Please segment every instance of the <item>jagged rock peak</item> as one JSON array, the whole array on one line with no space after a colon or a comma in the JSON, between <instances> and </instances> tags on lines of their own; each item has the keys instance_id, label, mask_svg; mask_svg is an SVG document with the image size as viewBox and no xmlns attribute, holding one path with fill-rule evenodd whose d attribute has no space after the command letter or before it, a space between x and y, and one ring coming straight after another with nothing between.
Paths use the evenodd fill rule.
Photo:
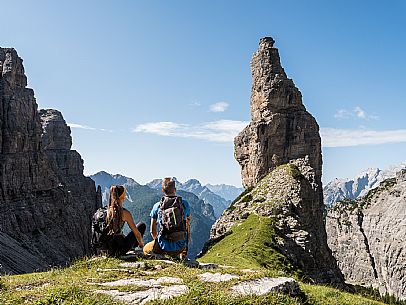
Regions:
<instances>
[{"instance_id":1,"label":"jagged rock peak","mask_svg":"<svg viewBox=\"0 0 406 305\"><path fill-rule=\"evenodd\" d=\"M302 95L292 80L288 78L280 62L278 49L273 47L274 41L270 36L260 40L259 48L254 54L251 61L252 79L252 90L250 103L252 122L234 139L235 151L235 157L241 167L242 178L244 187L253 186L271 170L277 166L299 158L304 158L307 154L311 166L315 171L317 181L321 183L321 170L322 166L321 149L321 142L318 124L311 114L307 112L302 102Z\"/></svg>"},{"instance_id":2,"label":"jagged rock peak","mask_svg":"<svg viewBox=\"0 0 406 305\"><path fill-rule=\"evenodd\" d=\"M70 128L66 123L63 117L61 112L53 109L40 109L39 112L42 128L42 133L41 137L43 149L63 149L70 150L72 143L71 132Z\"/></svg>"},{"instance_id":3,"label":"jagged rock peak","mask_svg":"<svg viewBox=\"0 0 406 305\"><path fill-rule=\"evenodd\" d=\"M17 87L25 88L27 85L27 79L24 72L23 61L18 55L14 48L0 48L0 77L7 81L10 86Z\"/></svg>"},{"instance_id":4,"label":"jagged rock peak","mask_svg":"<svg viewBox=\"0 0 406 305\"><path fill-rule=\"evenodd\" d=\"M292 108L296 108L301 110L305 110L302 101L302 97L300 92L295 86L292 80L288 78L281 64L278 49L273 47L275 41L270 37L265 37L260 40L259 48L254 54L251 61L252 81L251 110L252 120L254 121L270 117L273 113Z\"/></svg>"}]
</instances>

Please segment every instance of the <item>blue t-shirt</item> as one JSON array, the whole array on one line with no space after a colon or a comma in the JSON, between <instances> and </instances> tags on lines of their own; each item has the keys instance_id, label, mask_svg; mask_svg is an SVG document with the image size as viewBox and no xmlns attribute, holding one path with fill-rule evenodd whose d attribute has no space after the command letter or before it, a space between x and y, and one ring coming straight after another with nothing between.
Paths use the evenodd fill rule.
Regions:
<instances>
[{"instance_id":1,"label":"blue t-shirt","mask_svg":"<svg viewBox=\"0 0 406 305\"><path fill-rule=\"evenodd\" d=\"M178 251L186 247L187 239L182 240L174 242L170 242L158 234L157 239L157 241L160 247L163 251L174 252ZM157 220L158 226L158 233L160 228L159 228L161 220L161 213L159 213L160 207L160 202L157 202L153 207L150 214L150 217ZM190 214L190 208L189 204L186 200L182 199L182 200L184 207L184 216L185 220Z\"/></svg>"}]
</instances>

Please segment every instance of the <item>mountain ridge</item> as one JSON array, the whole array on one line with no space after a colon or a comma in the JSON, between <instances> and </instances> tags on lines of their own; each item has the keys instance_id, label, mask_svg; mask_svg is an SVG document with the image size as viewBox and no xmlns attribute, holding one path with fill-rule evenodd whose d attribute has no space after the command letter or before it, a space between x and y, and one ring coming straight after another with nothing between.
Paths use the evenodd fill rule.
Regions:
<instances>
[{"instance_id":1,"label":"mountain ridge","mask_svg":"<svg viewBox=\"0 0 406 305\"><path fill-rule=\"evenodd\" d=\"M331 207L338 201L345 199L357 199L366 195L369 191L378 187L380 183L386 179L395 177L397 172L406 168L406 162L402 162L401 164L389 167L383 170L376 168L369 168L361 172L351 179L347 178L335 178L323 187L324 202L327 207Z\"/></svg>"}]
</instances>

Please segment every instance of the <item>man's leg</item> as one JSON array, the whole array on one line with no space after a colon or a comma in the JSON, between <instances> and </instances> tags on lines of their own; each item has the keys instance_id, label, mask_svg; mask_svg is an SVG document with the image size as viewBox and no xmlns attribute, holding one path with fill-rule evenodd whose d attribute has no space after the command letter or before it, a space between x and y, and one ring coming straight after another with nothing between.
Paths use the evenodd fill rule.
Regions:
<instances>
[{"instance_id":1,"label":"man's leg","mask_svg":"<svg viewBox=\"0 0 406 305\"><path fill-rule=\"evenodd\" d=\"M163 253L159 246L159 244L155 241L157 240L154 240L148 243L144 246L143 251L145 255L152 253L152 252L156 254L161 254Z\"/></svg>"}]
</instances>

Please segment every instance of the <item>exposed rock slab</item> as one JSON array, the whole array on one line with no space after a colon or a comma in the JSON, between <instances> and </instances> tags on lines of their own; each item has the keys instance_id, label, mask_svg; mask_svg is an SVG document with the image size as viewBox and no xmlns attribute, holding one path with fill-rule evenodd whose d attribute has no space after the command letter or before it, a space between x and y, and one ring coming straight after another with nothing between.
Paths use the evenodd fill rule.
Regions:
<instances>
[{"instance_id":1,"label":"exposed rock slab","mask_svg":"<svg viewBox=\"0 0 406 305\"><path fill-rule=\"evenodd\" d=\"M145 304L150 301L157 300L163 300L172 298L180 296L184 294L188 293L189 289L186 285L174 285L172 286L167 286L155 287L144 291L134 292L129 292L114 290L96 290L95 293L101 293L106 294L112 296L117 300L125 302L129 304Z\"/></svg>"},{"instance_id":2,"label":"exposed rock slab","mask_svg":"<svg viewBox=\"0 0 406 305\"><path fill-rule=\"evenodd\" d=\"M131 285L145 287L159 287L163 285L161 284L182 284L183 280L179 278L169 277L159 277L161 278L145 280L137 278L122 279L115 281L111 282L107 282L98 284L98 285L111 287Z\"/></svg>"},{"instance_id":3,"label":"exposed rock slab","mask_svg":"<svg viewBox=\"0 0 406 305\"><path fill-rule=\"evenodd\" d=\"M201 274L198 276L201 281L206 282L210 282L214 283L223 282L229 281L233 279L239 279L239 276L237 275L227 274L215 273L207 272L202 274Z\"/></svg>"},{"instance_id":4,"label":"exposed rock slab","mask_svg":"<svg viewBox=\"0 0 406 305\"><path fill-rule=\"evenodd\" d=\"M294 279L290 278L282 277L277 278L262 278L243 282L231 287L232 294L239 296L256 295L260 296L271 292L287 294L291 296L296 296L300 294L300 289L298 283Z\"/></svg>"},{"instance_id":5,"label":"exposed rock slab","mask_svg":"<svg viewBox=\"0 0 406 305\"><path fill-rule=\"evenodd\" d=\"M70 150L72 141L69 128L58 110L45 110L38 112L33 90L26 87L27 83L22 60L14 49L0 48L0 210L0 230L2 234L1 243L6 246L0 247L0 273L19 273L43 270L56 265L63 265L75 258L91 253L90 244L90 226L91 216L97 207L95 184L83 175L83 161L76 151ZM11 253L10 248L24 248L16 254Z\"/></svg>"},{"instance_id":6,"label":"exposed rock slab","mask_svg":"<svg viewBox=\"0 0 406 305\"><path fill-rule=\"evenodd\" d=\"M391 294L402 300L406 300L406 249L405 245L406 227L406 169L398 173L397 177L386 180L377 188L369 192L367 196L363 199L338 203L328 211L326 224L329 244L347 281L376 288L383 294Z\"/></svg>"}]
</instances>

